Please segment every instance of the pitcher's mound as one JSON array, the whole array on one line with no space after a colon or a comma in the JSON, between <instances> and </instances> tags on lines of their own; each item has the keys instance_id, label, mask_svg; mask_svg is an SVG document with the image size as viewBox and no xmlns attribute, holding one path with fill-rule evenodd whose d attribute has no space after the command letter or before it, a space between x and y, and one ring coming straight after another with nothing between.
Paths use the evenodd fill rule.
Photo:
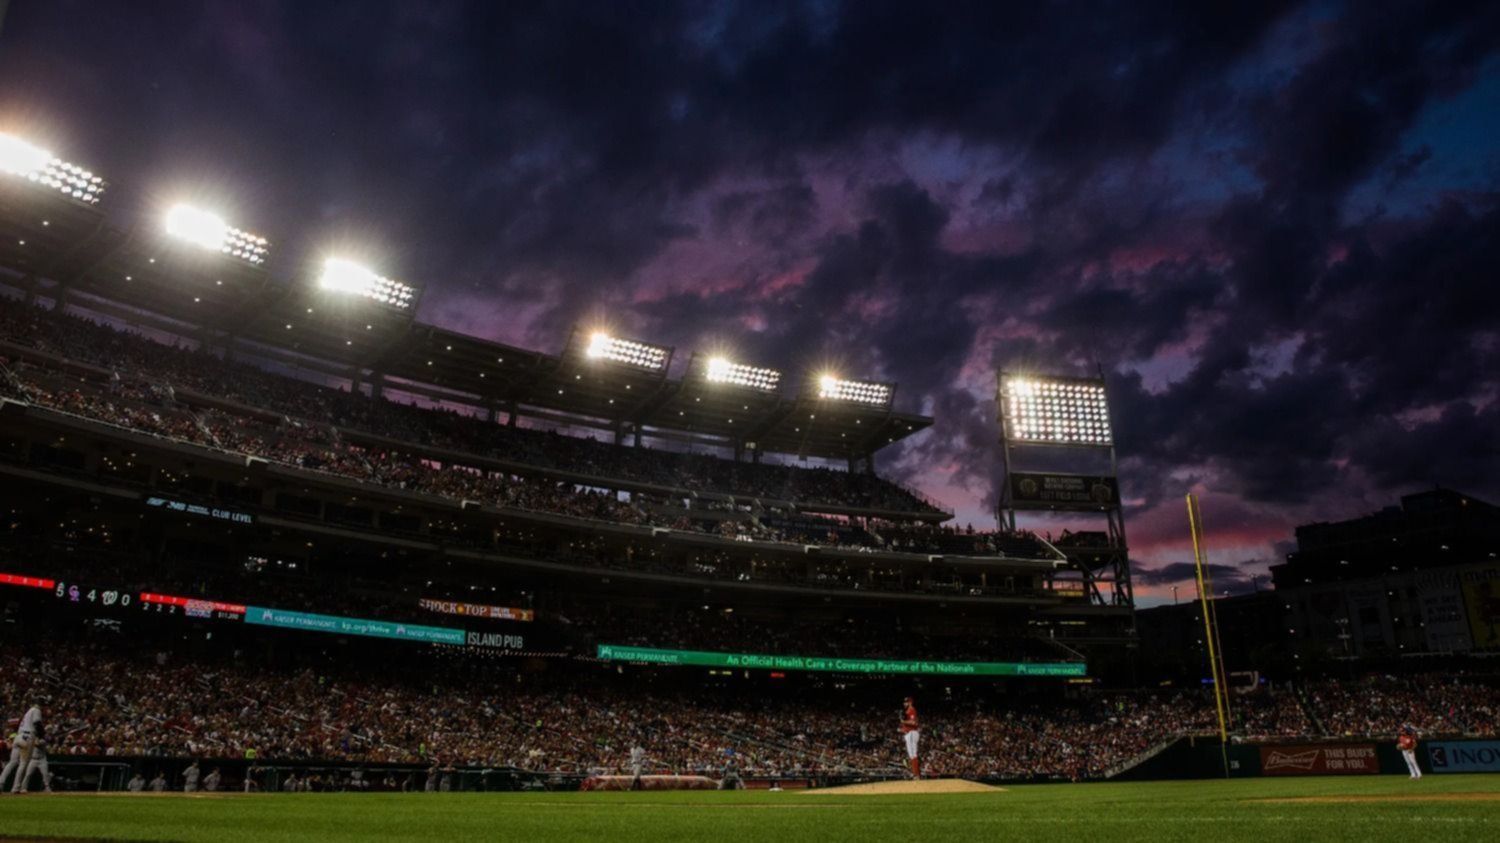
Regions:
<instances>
[{"instance_id":1,"label":"pitcher's mound","mask_svg":"<svg viewBox=\"0 0 1500 843\"><path fill-rule=\"evenodd\" d=\"M959 793L1001 792L1005 789L960 779L929 779L874 782L811 790L805 792L809 794L848 795L948 794Z\"/></svg>"}]
</instances>

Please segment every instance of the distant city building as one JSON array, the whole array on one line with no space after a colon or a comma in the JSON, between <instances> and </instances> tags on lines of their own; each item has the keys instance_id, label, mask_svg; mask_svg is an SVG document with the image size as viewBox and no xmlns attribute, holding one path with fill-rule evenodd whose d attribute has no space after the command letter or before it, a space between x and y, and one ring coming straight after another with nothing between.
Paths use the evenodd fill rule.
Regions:
<instances>
[{"instance_id":1,"label":"distant city building","mask_svg":"<svg viewBox=\"0 0 1500 843\"><path fill-rule=\"evenodd\" d=\"M1496 559L1500 549L1500 508L1454 490L1436 489L1403 496L1399 506L1392 506L1372 514L1340 522L1307 524L1296 528L1297 551L1288 555L1286 563L1271 567L1273 583L1277 589L1357 579L1406 571L1417 571Z\"/></svg>"},{"instance_id":2,"label":"distant city building","mask_svg":"<svg viewBox=\"0 0 1500 843\"><path fill-rule=\"evenodd\" d=\"M1296 529L1297 549L1271 571L1275 590L1221 599L1216 605L1228 670L1283 670L1323 660L1382 658L1500 651L1500 507L1454 490L1435 489L1401 497L1400 505L1346 521L1303 525ZM1202 622L1195 593L1178 605L1139 611L1136 619L1142 647L1151 665L1168 674L1208 676Z\"/></svg>"}]
</instances>

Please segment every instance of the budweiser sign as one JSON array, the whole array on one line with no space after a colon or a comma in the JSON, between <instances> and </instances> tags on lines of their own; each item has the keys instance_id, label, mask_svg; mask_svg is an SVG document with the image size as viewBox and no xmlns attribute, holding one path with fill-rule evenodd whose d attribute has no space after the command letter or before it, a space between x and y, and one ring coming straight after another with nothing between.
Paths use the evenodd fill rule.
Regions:
<instances>
[{"instance_id":1,"label":"budweiser sign","mask_svg":"<svg viewBox=\"0 0 1500 843\"><path fill-rule=\"evenodd\" d=\"M1264 746L1260 748L1263 774L1270 775L1376 774L1380 771L1375 746L1371 744L1332 744L1328 745Z\"/></svg>"},{"instance_id":2,"label":"budweiser sign","mask_svg":"<svg viewBox=\"0 0 1500 843\"><path fill-rule=\"evenodd\" d=\"M501 620L530 622L534 620L534 611L530 609L487 605L419 598L419 607L429 611L447 614Z\"/></svg>"}]
</instances>

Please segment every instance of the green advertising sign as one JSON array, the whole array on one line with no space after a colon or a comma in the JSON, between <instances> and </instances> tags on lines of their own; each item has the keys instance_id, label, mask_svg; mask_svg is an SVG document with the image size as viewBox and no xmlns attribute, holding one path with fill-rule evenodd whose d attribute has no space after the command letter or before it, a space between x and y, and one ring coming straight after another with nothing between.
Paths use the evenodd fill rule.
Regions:
<instances>
[{"instance_id":1,"label":"green advertising sign","mask_svg":"<svg viewBox=\"0 0 1500 843\"><path fill-rule=\"evenodd\" d=\"M888 674L972 676L1031 676L1080 677L1086 675L1086 665L1081 662L1032 663L1022 662L999 662L911 661L720 653L601 644L596 648L599 660L735 669L759 669Z\"/></svg>"}]
</instances>

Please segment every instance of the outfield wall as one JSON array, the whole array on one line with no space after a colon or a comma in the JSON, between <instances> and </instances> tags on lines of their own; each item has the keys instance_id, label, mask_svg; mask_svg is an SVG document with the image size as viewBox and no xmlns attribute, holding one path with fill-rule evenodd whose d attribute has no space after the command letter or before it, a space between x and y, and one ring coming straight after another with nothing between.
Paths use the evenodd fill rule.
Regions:
<instances>
[{"instance_id":1,"label":"outfield wall","mask_svg":"<svg viewBox=\"0 0 1500 843\"><path fill-rule=\"evenodd\" d=\"M415 764L372 764L345 762L198 758L201 791L210 770L220 770L220 792L244 792L247 776L254 792L281 792L290 777L303 781L313 778L315 791L425 792L432 766ZM69 756L53 754L49 761L56 791L123 791L131 777L138 774L148 783L160 773L169 792L182 792L185 781L184 772L194 759L183 757L141 756ZM444 765L437 770L433 789L440 791L578 791L590 774L579 772L530 771L519 769ZM749 789L802 789L871 781L869 776L831 774L772 777L753 775L740 777L740 786ZM723 770L699 771L715 782L725 774ZM41 787L40 777L34 775L29 784L34 790ZM354 783L352 774L358 771L360 784Z\"/></svg>"},{"instance_id":2,"label":"outfield wall","mask_svg":"<svg viewBox=\"0 0 1500 843\"><path fill-rule=\"evenodd\" d=\"M1269 777L1326 775L1408 775L1407 767L1393 740L1357 739L1297 740L1231 743L1224 752L1217 738L1182 738L1155 756L1113 777L1119 781L1223 778L1226 756L1231 777ZM1500 740L1456 739L1420 740L1417 752L1419 766L1425 774L1500 772Z\"/></svg>"}]
</instances>

